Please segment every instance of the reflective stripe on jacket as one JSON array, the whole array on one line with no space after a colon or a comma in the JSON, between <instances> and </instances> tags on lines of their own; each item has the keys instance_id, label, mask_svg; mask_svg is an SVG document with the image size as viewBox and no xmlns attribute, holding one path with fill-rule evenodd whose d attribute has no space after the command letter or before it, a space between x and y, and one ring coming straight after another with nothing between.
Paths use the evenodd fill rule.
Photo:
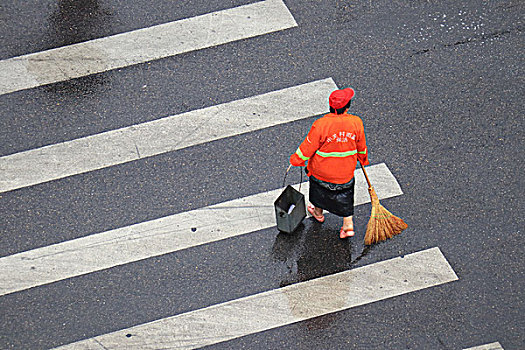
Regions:
<instances>
[{"instance_id":1,"label":"reflective stripe on jacket","mask_svg":"<svg viewBox=\"0 0 525 350\"><path fill-rule=\"evenodd\" d=\"M363 123L361 119L354 115L344 113L339 115L330 113L314 122L307 136L296 151L290 158L291 165L302 166L308 161L307 169L309 173L320 180L332 183L341 184L346 183L353 178L356 165L358 160L364 165L368 165L368 155Z\"/></svg>"}]
</instances>

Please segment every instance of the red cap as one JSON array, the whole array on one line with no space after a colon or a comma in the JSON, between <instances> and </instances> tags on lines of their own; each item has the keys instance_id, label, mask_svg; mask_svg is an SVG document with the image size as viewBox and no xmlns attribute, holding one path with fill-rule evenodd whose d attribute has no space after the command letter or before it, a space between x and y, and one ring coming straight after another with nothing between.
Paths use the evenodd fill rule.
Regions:
<instances>
[{"instance_id":1,"label":"red cap","mask_svg":"<svg viewBox=\"0 0 525 350\"><path fill-rule=\"evenodd\" d=\"M347 105L348 102L354 97L355 93L355 91L351 88L344 88L346 89L336 90L331 93L329 97L329 106L335 109L339 109L342 108Z\"/></svg>"}]
</instances>

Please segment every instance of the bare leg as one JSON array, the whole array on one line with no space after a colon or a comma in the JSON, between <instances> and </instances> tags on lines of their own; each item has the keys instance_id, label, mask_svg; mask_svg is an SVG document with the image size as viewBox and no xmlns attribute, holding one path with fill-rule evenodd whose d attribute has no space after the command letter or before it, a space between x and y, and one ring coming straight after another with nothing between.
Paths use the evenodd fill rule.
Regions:
<instances>
[{"instance_id":1,"label":"bare leg","mask_svg":"<svg viewBox=\"0 0 525 350\"><path fill-rule=\"evenodd\" d=\"M323 223L325 219L323 213L323 209L321 208L315 207L313 204L309 203L307 207L308 212L319 222Z\"/></svg>"},{"instance_id":2,"label":"bare leg","mask_svg":"<svg viewBox=\"0 0 525 350\"><path fill-rule=\"evenodd\" d=\"M350 217L344 217L343 220L343 229L346 231L353 230L353 216L348 216Z\"/></svg>"},{"instance_id":3,"label":"bare leg","mask_svg":"<svg viewBox=\"0 0 525 350\"><path fill-rule=\"evenodd\" d=\"M353 216L348 216L350 217L344 217L343 220L343 226L341 229L340 234L340 238L342 239L353 236L355 235L353 224Z\"/></svg>"}]
</instances>

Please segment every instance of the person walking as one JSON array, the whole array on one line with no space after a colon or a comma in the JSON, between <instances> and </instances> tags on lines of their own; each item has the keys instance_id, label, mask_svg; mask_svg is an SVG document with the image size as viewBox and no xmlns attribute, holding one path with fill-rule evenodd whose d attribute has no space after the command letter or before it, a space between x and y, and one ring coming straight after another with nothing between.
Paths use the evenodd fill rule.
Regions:
<instances>
[{"instance_id":1,"label":"person walking","mask_svg":"<svg viewBox=\"0 0 525 350\"><path fill-rule=\"evenodd\" d=\"M307 161L306 171L310 183L309 198L310 202L307 207L308 212L318 221L322 223L325 219L323 212L325 210L343 218L343 224L340 230L340 239L354 236L353 216L354 212L354 189L355 185L354 172L358 161L363 165L369 165L363 121L359 117L348 113L355 92L351 87L333 91L329 97L330 112L314 122L304 140L295 153L290 156L290 163L294 166L305 166Z\"/></svg>"}]
</instances>

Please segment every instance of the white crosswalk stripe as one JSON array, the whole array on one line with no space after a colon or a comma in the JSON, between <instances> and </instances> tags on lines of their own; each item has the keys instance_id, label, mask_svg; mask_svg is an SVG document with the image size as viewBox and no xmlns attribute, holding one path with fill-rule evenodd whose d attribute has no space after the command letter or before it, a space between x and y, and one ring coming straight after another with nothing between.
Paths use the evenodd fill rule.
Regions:
<instances>
[{"instance_id":1,"label":"white crosswalk stripe","mask_svg":"<svg viewBox=\"0 0 525 350\"><path fill-rule=\"evenodd\" d=\"M0 296L44 284L176 251L190 247L236 236L275 226L275 217L273 203L282 189L278 189L190 211L97 234L0 258L0 270L5 271L0 277ZM374 182L379 198L388 198L402 194L401 188L385 164L380 164L369 167L369 175ZM356 171L356 193L355 204L360 205L370 201L365 180L361 170ZM303 183L302 192L308 192L308 183Z\"/></svg>"},{"instance_id":2,"label":"white crosswalk stripe","mask_svg":"<svg viewBox=\"0 0 525 350\"><path fill-rule=\"evenodd\" d=\"M61 143L0 157L0 193L107 167L184 148L191 146L317 115L327 112L326 99L328 94L337 87L331 78L317 81L227 103L164 118Z\"/></svg>"},{"instance_id":3,"label":"white crosswalk stripe","mask_svg":"<svg viewBox=\"0 0 525 350\"><path fill-rule=\"evenodd\" d=\"M264 0L256 3L173 22L133 31L90 41L8 59L0 61L0 95L16 91L58 82L180 54L286 29L297 26L295 20L282 0Z\"/></svg>"},{"instance_id":4,"label":"white crosswalk stripe","mask_svg":"<svg viewBox=\"0 0 525 350\"><path fill-rule=\"evenodd\" d=\"M493 343L487 344L471 347L463 350L503 350L503 348L499 342L495 342Z\"/></svg>"},{"instance_id":5,"label":"white crosswalk stripe","mask_svg":"<svg viewBox=\"0 0 525 350\"><path fill-rule=\"evenodd\" d=\"M62 350L91 349L193 349L221 342L335 312L412 292L454 281L458 279L438 247L404 256L285 287L197 310L111 333L57 348Z\"/></svg>"}]
</instances>

